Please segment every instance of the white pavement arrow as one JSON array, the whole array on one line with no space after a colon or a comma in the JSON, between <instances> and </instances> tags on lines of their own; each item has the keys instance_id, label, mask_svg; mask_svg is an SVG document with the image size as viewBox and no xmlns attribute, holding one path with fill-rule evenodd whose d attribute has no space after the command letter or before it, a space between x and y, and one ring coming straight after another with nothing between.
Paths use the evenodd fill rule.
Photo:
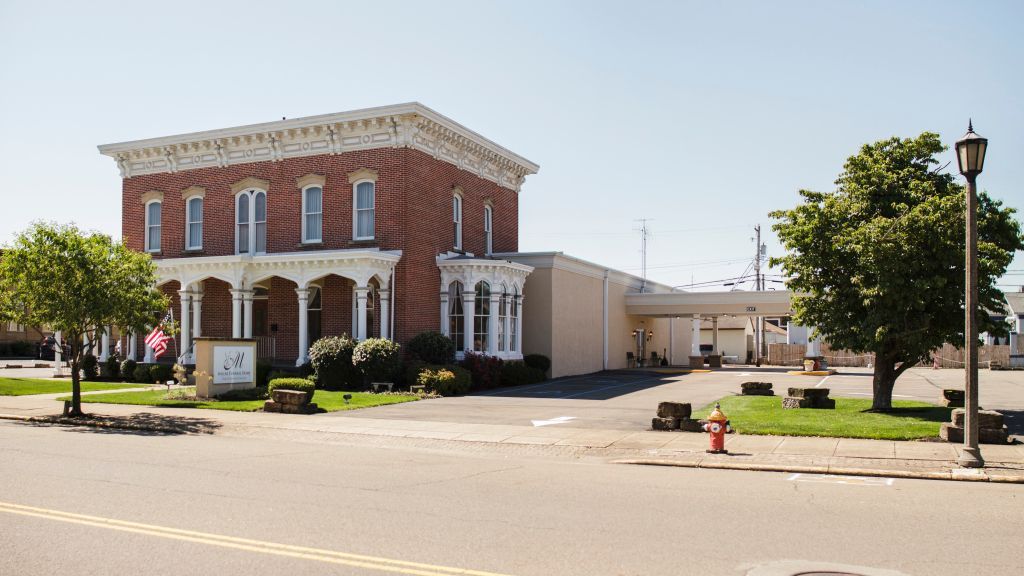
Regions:
<instances>
[{"instance_id":1,"label":"white pavement arrow","mask_svg":"<svg viewBox=\"0 0 1024 576\"><path fill-rule=\"evenodd\" d=\"M575 419L575 417L563 416L562 416L548 420L531 420L533 426L538 427L551 425L565 423Z\"/></svg>"}]
</instances>

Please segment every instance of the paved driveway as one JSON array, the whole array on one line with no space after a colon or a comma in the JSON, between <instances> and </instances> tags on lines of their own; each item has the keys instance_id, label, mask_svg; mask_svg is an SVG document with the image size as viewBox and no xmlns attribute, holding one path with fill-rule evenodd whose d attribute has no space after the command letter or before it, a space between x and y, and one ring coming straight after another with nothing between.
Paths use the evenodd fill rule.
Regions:
<instances>
[{"instance_id":1,"label":"paved driveway","mask_svg":"<svg viewBox=\"0 0 1024 576\"><path fill-rule=\"evenodd\" d=\"M737 366L706 373L678 373L656 374L638 371L612 371L553 380L541 384L501 389L473 395L375 408L371 410L340 413L347 417L357 417L490 424L528 425L532 422L541 426L564 424L577 428L590 428L614 430L635 430L649 428L659 402L668 401L691 402L695 410L725 395L739 393L740 383L751 380L772 382L777 395L784 395L787 387L795 386L831 388L833 397L870 398L872 387L871 371L864 368L842 368L840 374L825 378L789 375L785 368ZM1019 428L1024 412L1024 372L992 372L984 369L981 373L981 403L985 407L1007 410L1011 426ZM921 368L908 371L897 382L894 399L914 399L936 403L940 402L942 388L963 388L963 370L934 370Z\"/></svg>"}]
</instances>

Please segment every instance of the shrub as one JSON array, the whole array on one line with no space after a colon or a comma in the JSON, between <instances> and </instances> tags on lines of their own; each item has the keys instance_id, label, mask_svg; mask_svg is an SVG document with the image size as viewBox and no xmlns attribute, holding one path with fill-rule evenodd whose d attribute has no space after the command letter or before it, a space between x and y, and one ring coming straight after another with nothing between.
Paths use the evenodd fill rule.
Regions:
<instances>
[{"instance_id":1,"label":"shrub","mask_svg":"<svg viewBox=\"0 0 1024 576\"><path fill-rule=\"evenodd\" d=\"M464 369L454 366L435 368L426 368L421 371L417 379L418 384L425 386L428 391L445 396L453 396L467 393L471 386L471 378L469 373Z\"/></svg>"},{"instance_id":2,"label":"shrub","mask_svg":"<svg viewBox=\"0 0 1024 576\"><path fill-rule=\"evenodd\" d=\"M265 360L258 360L256 364L256 378L255 382L257 387L266 387L269 380L269 375L272 368L271 363Z\"/></svg>"},{"instance_id":3,"label":"shrub","mask_svg":"<svg viewBox=\"0 0 1024 576\"><path fill-rule=\"evenodd\" d=\"M526 366L537 369L546 374L551 366L551 360L547 356L540 354L526 354L523 360Z\"/></svg>"},{"instance_id":4,"label":"shrub","mask_svg":"<svg viewBox=\"0 0 1024 576\"><path fill-rule=\"evenodd\" d=\"M33 342L21 340L12 342L10 344L9 352L11 356L22 357L31 357L35 356L36 345Z\"/></svg>"},{"instance_id":5,"label":"shrub","mask_svg":"<svg viewBox=\"0 0 1024 576\"><path fill-rule=\"evenodd\" d=\"M149 366L149 381L163 384L168 381L173 379L173 366L169 364L153 364Z\"/></svg>"},{"instance_id":6,"label":"shrub","mask_svg":"<svg viewBox=\"0 0 1024 576\"><path fill-rule=\"evenodd\" d=\"M371 382L387 382L392 381L401 368L400 345L388 339L376 338L370 338L361 342L355 347L352 357L352 364Z\"/></svg>"},{"instance_id":7,"label":"shrub","mask_svg":"<svg viewBox=\"0 0 1024 576\"><path fill-rule=\"evenodd\" d=\"M417 359L413 358L403 364L400 382L395 382L401 386L406 387L417 384L419 375L423 370L428 368L433 369L438 366L428 365Z\"/></svg>"},{"instance_id":8,"label":"shrub","mask_svg":"<svg viewBox=\"0 0 1024 576\"><path fill-rule=\"evenodd\" d=\"M344 334L339 336L319 338L309 349L310 363L312 367L316 384L320 387L329 390L355 389L361 387L361 380L352 360L353 351L356 345L355 341Z\"/></svg>"},{"instance_id":9,"label":"shrub","mask_svg":"<svg viewBox=\"0 0 1024 576\"><path fill-rule=\"evenodd\" d=\"M501 368L503 363L501 359L496 357L467 351L462 365L470 372L473 389L488 389L497 387L501 385Z\"/></svg>"},{"instance_id":10,"label":"shrub","mask_svg":"<svg viewBox=\"0 0 1024 576\"><path fill-rule=\"evenodd\" d=\"M406 345L406 351L410 358L417 359L424 364L445 365L455 363L455 344L451 338L435 331L424 331L413 337Z\"/></svg>"},{"instance_id":11,"label":"shrub","mask_svg":"<svg viewBox=\"0 0 1024 576\"><path fill-rule=\"evenodd\" d=\"M505 386L515 386L533 384L546 380L546 373L537 368L528 365L524 362L516 361L504 363L501 369L501 383Z\"/></svg>"},{"instance_id":12,"label":"shrub","mask_svg":"<svg viewBox=\"0 0 1024 576\"><path fill-rule=\"evenodd\" d=\"M118 359L115 355L110 355L104 364L104 375L109 378L116 379L120 378L120 363Z\"/></svg>"},{"instance_id":13,"label":"shrub","mask_svg":"<svg viewBox=\"0 0 1024 576\"><path fill-rule=\"evenodd\" d=\"M315 384L310 380L303 378L296 378L279 378L271 380L267 387L267 394L272 397L273 391L278 389L285 390L290 390L302 392L306 392L307 397L306 401L307 403L312 400L315 390Z\"/></svg>"},{"instance_id":14,"label":"shrub","mask_svg":"<svg viewBox=\"0 0 1024 576\"><path fill-rule=\"evenodd\" d=\"M80 366L83 378L86 380L95 380L99 374L99 365L96 356L89 354L83 356Z\"/></svg>"},{"instance_id":15,"label":"shrub","mask_svg":"<svg viewBox=\"0 0 1024 576\"><path fill-rule=\"evenodd\" d=\"M121 377L125 380L132 380L135 376L135 371L137 367L137 362L132 359L126 359L121 363L120 368L120 373Z\"/></svg>"},{"instance_id":16,"label":"shrub","mask_svg":"<svg viewBox=\"0 0 1024 576\"><path fill-rule=\"evenodd\" d=\"M132 373L132 381L139 383L146 383L151 384L156 381L151 377L150 370L151 366L144 364L138 364Z\"/></svg>"}]
</instances>

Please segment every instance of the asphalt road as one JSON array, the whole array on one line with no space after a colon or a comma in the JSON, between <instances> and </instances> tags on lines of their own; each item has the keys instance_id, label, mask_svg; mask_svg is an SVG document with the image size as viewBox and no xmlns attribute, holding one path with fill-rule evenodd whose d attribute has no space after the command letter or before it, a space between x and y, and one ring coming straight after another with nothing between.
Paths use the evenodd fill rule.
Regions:
<instances>
[{"instance_id":1,"label":"asphalt road","mask_svg":"<svg viewBox=\"0 0 1024 576\"><path fill-rule=\"evenodd\" d=\"M789 375L790 368L737 366L706 373L666 375L621 371L558 379L535 385L507 388L466 396L380 407L373 410L340 413L336 416L495 424L528 425L531 420L545 420L564 416L573 417L572 427L617 430L648 429L660 401L690 402L695 410L726 395L740 393L740 383L747 381L772 381L776 395L785 395L787 387L823 387L831 389L831 397L872 398L871 370L864 368L840 368L840 374L827 377ZM1024 371L984 371L980 373L980 398L982 407L1006 411L1011 423L1024 419ZM894 400L918 400L937 404L942 401L942 388L963 389L964 374L962 370L914 368L900 377L894 390ZM1018 425L1015 434L1023 433Z\"/></svg>"},{"instance_id":2,"label":"asphalt road","mask_svg":"<svg viewBox=\"0 0 1024 576\"><path fill-rule=\"evenodd\" d=\"M1023 573L1020 538L1024 525L1024 486L973 483L800 476L785 474L628 466L587 459L564 459L526 445L514 452L486 447L456 450L441 441L431 448L402 448L357 436L332 444L219 436L170 436L1 422L0 438L0 574L311 574L475 574L556 575L746 574L751 568L784 560L826 561L894 570L915 575Z\"/></svg>"}]
</instances>

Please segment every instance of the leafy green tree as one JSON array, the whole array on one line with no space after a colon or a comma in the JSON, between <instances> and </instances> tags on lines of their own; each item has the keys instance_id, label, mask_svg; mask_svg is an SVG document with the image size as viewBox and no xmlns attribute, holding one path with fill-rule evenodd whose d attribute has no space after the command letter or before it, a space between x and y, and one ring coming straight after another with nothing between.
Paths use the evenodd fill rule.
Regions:
<instances>
[{"instance_id":1,"label":"leafy green tree","mask_svg":"<svg viewBox=\"0 0 1024 576\"><path fill-rule=\"evenodd\" d=\"M937 134L926 132L913 139L892 138L863 146L859 153L848 159L832 193L800 190L803 202L794 208L771 213L778 221L773 227L789 254L771 260L789 275L788 288L793 291L794 322L816 327L824 340L834 347L875 354L872 410L891 411L893 388L898 377L946 342L962 344L964 339L965 188L938 167L936 155L945 150ZM1003 297L995 283L1024 244L1014 210L983 193L979 195L979 329L999 334L1006 329L991 322L987 310L1003 310Z\"/></svg>"},{"instance_id":2,"label":"leafy green tree","mask_svg":"<svg viewBox=\"0 0 1024 576\"><path fill-rule=\"evenodd\" d=\"M83 338L91 345L103 334L106 326L114 325L141 333L168 304L166 297L155 288L155 267L148 255L135 252L99 232L84 233L73 225L36 223L18 236L12 246L4 251L0 264L0 313L26 324L45 325L61 332L70 349L73 389L72 415L81 416L79 372L84 350Z\"/></svg>"}]
</instances>

